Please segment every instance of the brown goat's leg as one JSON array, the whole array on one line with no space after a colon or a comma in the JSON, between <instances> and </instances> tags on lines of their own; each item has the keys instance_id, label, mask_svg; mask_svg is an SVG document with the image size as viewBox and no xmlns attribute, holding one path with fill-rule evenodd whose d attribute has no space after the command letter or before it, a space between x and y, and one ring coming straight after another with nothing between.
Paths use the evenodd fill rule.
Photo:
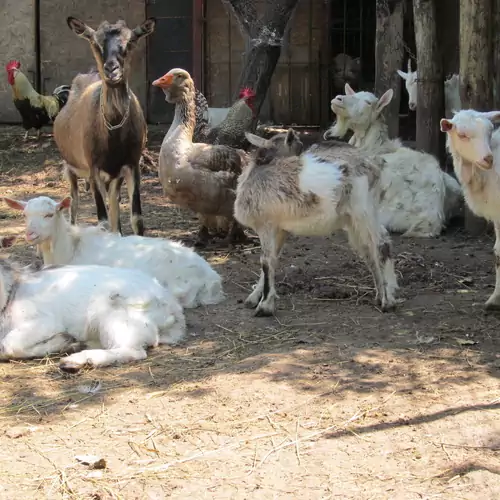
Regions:
<instances>
[{"instance_id":1,"label":"brown goat's leg","mask_svg":"<svg viewBox=\"0 0 500 500\"><path fill-rule=\"evenodd\" d=\"M255 313L256 316L269 316L274 314L275 308L275 300L277 296L275 288L275 272L278 262L278 258L286 238L286 232L280 229L274 228L266 228L261 230L257 231L260 239L262 252L261 255L261 276L254 290L246 300L246 305L258 304Z\"/></svg>"},{"instance_id":2,"label":"brown goat's leg","mask_svg":"<svg viewBox=\"0 0 500 500\"><path fill-rule=\"evenodd\" d=\"M495 234L495 238L496 236L494 247L495 261L496 279L495 288L492 294L484 305L487 310L496 310L500 309L500 222L494 222Z\"/></svg>"},{"instance_id":3,"label":"brown goat's leg","mask_svg":"<svg viewBox=\"0 0 500 500\"><path fill-rule=\"evenodd\" d=\"M104 185L100 181L98 185L95 180L91 178L90 183L91 189L93 193L97 212L97 218L99 223L106 223L108 220L108 214L105 202L105 195L106 193Z\"/></svg>"},{"instance_id":4,"label":"brown goat's leg","mask_svg":"<svg viewBox=\"0 0 500 500\"><path fill-rule=\"evenodd\" d=\"M225 240L226 244L232 245L236 243L244 243L248 241L247 237L242 226L233 218L231 227L229 232Z\"/></svg>"},{"instance_id":5,"label":"brown goat's leg","mask_svg":"<svg viewBox=\"0 0 500 500\"><path fill-rule=\"evenodd\" d=\"M130 214L130 218L131 224L134 234L142 236L144 233L144 225L142 215L142 211L140 193L140 169L138 163L136 166L130 167L125 169L125 173L129 198Z\"/></svg>"},{"instance_id":6,"label":"brown goat's leg","mask_svg":"<svg viewBox=\"0 0 500 500\"><path fill-rule=\"evenodd\" d=\"M79 208L79 199L78 180L77 176L69 169L67 169L67 175L70 185L70 193L72 199L70 209L70 221L72 225L76 224L78 210Z\"/></svg>"},{"instance_id":7,"label":"brown goat's leg","mask_svg":"<svg viewBox=\"0 0 500 500\"><path fill-rule=\"evenodd\" d=\"M112 232L116 232L121 234L120 214L118 198L118 188L120 180L119 178L115 178L110 181L109 184L108 192L109 210L110 228Z\"/></svg>"}]
</instances>

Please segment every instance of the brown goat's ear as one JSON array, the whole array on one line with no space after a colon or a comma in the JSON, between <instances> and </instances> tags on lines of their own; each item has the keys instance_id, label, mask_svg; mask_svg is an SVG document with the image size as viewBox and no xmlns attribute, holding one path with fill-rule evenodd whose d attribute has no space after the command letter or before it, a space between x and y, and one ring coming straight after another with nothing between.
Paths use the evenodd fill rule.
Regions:
<instances>
[{"instance_id":1,"label":"brown goat's ear","mask_svg":"<svg viewBox=\"0 0 500 500\"><path fill-rule=\"evenodd\" d=\"M74 17L71 16L67 18L67 23L70 29L77 35L88 40L90 40L94 34L94 30L88 26L82 21Z\"/></svg>"},{"instance_id":2,"label":"brown goat's ear","mask_svg":"<svg viewBox=\"0 0 500 500\"><path fill-rule=\"evenodd\" d=\"M23 211L28 203L21 201L5 197L3 197L3 199L7 204L10 208L17 210Z\"/></svg>"},{"instance_id":3,"label":"brown goat's ear","mask_svg":"<svg viewBox=\"0 0 500 500\"><path fill-rule=\"evenodd\" d=\"M0 247L3 248L8 248L12 247L15 242L17 238L17 236L5 236L0 238Z\"/></svg>"},{"instance_id":4,"label":"brown goat's ear","mask_svg":"<svg viewBox=\"0 0 500 500\"><path fill-rule=\"evenodd\" d=\"M156 20L153 16L144 21L141 25L137 26L133 31L133 36L131 41L138 41L140 38L145 37L150 35L154 32L156 24Z\"/></svg>"},{"instance_id":5,"label":"brown goat's ear","mask_svg":"<svg viewBox=\"0 0 500 500\"><path fill-rule=\"evenodd\" d=\"M57 211L59 211L70 208L72 199L68 196L69 197L65 197L60 203L58 203L56 207Z\"/></svg>"}]
</instances>

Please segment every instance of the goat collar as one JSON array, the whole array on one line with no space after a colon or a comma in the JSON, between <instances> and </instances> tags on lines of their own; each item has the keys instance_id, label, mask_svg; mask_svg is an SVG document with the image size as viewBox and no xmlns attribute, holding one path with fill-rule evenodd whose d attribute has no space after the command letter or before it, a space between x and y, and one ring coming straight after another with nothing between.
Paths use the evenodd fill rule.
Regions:
<instances>
[{"instance_id":1,"label":"goat collar","mask_svg":"<svg viewBox=\"0 0 500 500\"><path fill-rule=\"evenodd\" d=\"M107 119L105 115L105 109L103 89L103 85L101 85L100 96L100 109L103 120L106 127L109 131L115 130L121 128L125 123L129 117L131 97L130 90L127 85L127 106L124 114L122 119L120 123L116 125L111 125Z\"/></svg>"}]
</instances>

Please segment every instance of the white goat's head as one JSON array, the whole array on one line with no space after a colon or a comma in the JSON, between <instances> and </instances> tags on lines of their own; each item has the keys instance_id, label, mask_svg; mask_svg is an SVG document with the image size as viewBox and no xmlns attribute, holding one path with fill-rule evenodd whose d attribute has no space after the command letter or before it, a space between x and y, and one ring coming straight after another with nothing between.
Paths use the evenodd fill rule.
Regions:
<instances>
[{"instance_id":1,"label":"white goat's head","mask_svg":"<svg viewBox=\"0 0 500 500\"><path fill-rule=\"evenodd\" d=\"M364 91L356 92L346 83L345 88L346 95L337 95L331 102L331 109L337 115L337 120L333 128L327 136L344 137L349 129L355 131L368 129L378 118L383 109L391 102L393 95L393 90L389 89L378 99L373 93Z\"/></svg>"},{"instance_id":2,"label":"white goat's head","mask_svg":"<svg viewBox=\"0 0 500 500\"><path fill-rule=\"evenodd\" d=\"M40 244L48 240L53 238L56 230L57 219L61 216L60 212L64 209L69 208L71 204L71 197L66 197L59 203L48 197L42 196L31 199L27 202L17 200L5 197L2 199L13 209L23 211L26 222L26 231L25 236L28 243L33 244Z\"/></svg>"},{"instance_id":3,"label":"white goat's head","mask_svg":"<svg viewBox=\"0 0 500 500\"><path fill-rule=\"evenodd\" d=\"M440 127L441 131L447 133L447 144L448 148L453 155L457 155L464 159L471 167L462 172L465 182L469 181L472 175L472 165L484 170L488 170L492 168L493 164L493 156L491 148L491 140L494 124L500 122L500 111L480 112L473 110L462 110L455 114L452 119L443 118L440 122Z\"/></svg>"},{"instance_id":4,"label":"white goat's head","mask_svg":"<svg viewBox=\"0 0 500 500\"><path fill-rule=\"evenodd\" d=\"M411 59L408 59L408 72L404 72L400 70L397 70L398 75L405 80L405 86L409 96L409 109L413 111L417 109L417 71L413 72L411 68Z\"/></svg>"}]
</instances>

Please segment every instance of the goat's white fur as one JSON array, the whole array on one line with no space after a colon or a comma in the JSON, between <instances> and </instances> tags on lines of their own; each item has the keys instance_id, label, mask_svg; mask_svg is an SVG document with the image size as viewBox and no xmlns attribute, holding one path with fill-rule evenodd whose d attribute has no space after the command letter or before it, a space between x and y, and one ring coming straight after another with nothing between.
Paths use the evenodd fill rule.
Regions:
<instances>
[{"instance_id":1,"label":"goat's white fur","mask_svg":"<svg viewBox=\"0 0 500 500\"><path fill-rule=\"evenodd\" d=\"M370 92L356 92L346 83L346 96L338 96L331 101L331 108L337 116L337 122L326 132L324 136L343 137L350 128L354 133L349 143L359 148L367 154L380 155L386 162L381 175L381 190L383 194L380 206L380 220L389 231L400 232L409 237L432 237L440 234L447 220L459 213L462 201L462 192L459 184L454 178L442 171L436 158L429 154L404 147L399 139L389 140L387 127L381 115L382 111L392 99L393 92L390 88L380 99Z\"/></svg>"},{"instance_id":2,"label":"goat's white fur","mask_svg":"<svg viewBox=\"0 0 500 500\"><path fill-rule=\"evenodd\" d=\"M458 74L453 74L450 78L445 80L444 85L445 114L446 118L451 118L454 112L456 112L462 109L462 105L460 95L460 80ZM397 72L402 79L405 80L405 85L409 98L409 106L410 110L415 110L417 107L418 97L417 99L418 79L417 71L411 71L411 58L408 61L408 73L397 69Z\"/></svg>"},{"instance_id":3,"label":"goat's white fur","mask_svg":"<svg viewBox=\"0 0 500 500\"><path fill-rule=\"evenodd\" d=\"M378 192L376 184L371 186L367 174L352 174L360 158L356 150L352 147L352 164L348 166L345 158L334 159L322 157L320 149L296 156L292 154L265 165L256 165L255 160L246 166L238 181L235 209L235 218L242 224L251 228L258 234L261 244L261 276L253 291L246 300L246 306L256 307L256 316L273 315L277 296L275 286L275 273L279 256L287 233L306 236L327 236L340 229L346 230L352 248L364 258L374 277L378 298L384 311L395 306L394 292L397 288L397 281L390 252L391 242L386 230L379 222L377 206ZM247 138L253 145L264 148L271 143L263 139L247 133ZM371 173L376 178L379 173L373 164ZM289 131L286 141L294 131Z\"/></svg>"},{"instance_id":4,"label":"goat's white fur","mask_svg":"<svg viewBox=\"0 0 500 500\"><path fill-rule=\"evenodd\" d=\"M494 251L496 263L496 278L495 289L485 304L488 309L500 309L500 128L493 132L494 123L500 123L500 111L480 112L473 110L462 110L454 115L453 119L441 119L441 131L447 132L447 147L453 159L455 172L463 187L466 203L475 214L493 222L496 236Z\"/></svg>"},{"instance_id":5,"label":"goat's white fur","mask_svg":"<svg viewBox=\"0 0 500 500\"><path fill-rule=\"evenodd\" d=\"M174 296L155 279L137 270L112 268L103 266L75 266L49 267L37 272L24 271L2 263L0 269L0 359L23 359L70 352L82 348L82 344L93 348L82 350L60 360L60 368L70 371L77 371L87 364L97 367L101 367L145 359L147 355L146 348L164 344L174 344L185 336L185 321L182 307Z\"/></svg>"},{"instance_id":6,"label":"goat's white fur","mask_svg":"<svg viewBox=\"0 0 500 500\"><path fill-rule=\"evenodd\" d=\"M42 196L25 202L4 198L10 207L23 211L26 219L26 237L29 242L37 244L40 248L45 264L104 265L114 267L125 267L138 269L158 279L161 284L167 287L185 308L220 303L224 298L221 277L204 259L190 248L164 238L152 238L133 235L124 237L108 231L101 227L85 227L72 225L65 219L62 209L67 208L70 203L70 197L59 203L48 197Z\"/></svg>"}]
</instances>

